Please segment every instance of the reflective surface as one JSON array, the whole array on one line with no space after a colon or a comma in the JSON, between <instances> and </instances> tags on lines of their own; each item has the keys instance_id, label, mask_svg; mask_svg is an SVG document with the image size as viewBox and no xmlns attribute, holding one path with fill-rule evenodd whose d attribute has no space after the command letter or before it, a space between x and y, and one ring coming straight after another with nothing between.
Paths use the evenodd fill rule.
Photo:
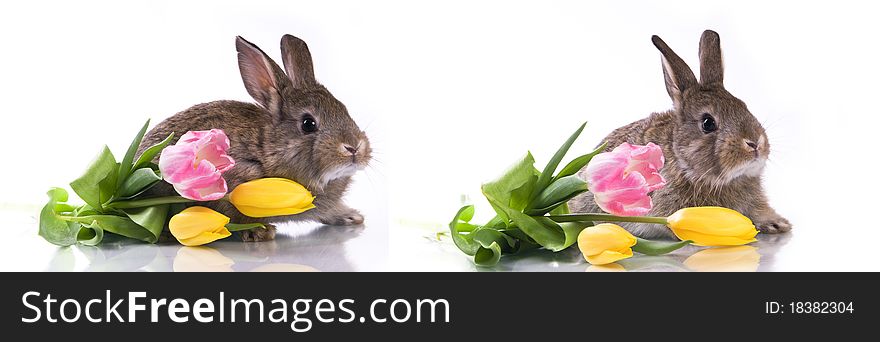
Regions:
<instances>
[{"instance_id":1,"label":"reflective surface","mask_svg":"<svg viewBox=\"0 0 880 342\"><path fill-rule=\"evenodd\" d=\"M184 247L175 242L147 244L109 234L100 246L57 247L48 243L36 234L37 229L36 208L7 206L0 208L0 221L8 225L3 236L7 243L0 251L0 271L158 271L163 272L218 271L256 272L267 271L299 272L304 271L346 272L351 271L565 271L580 272L663 271L681 272L694 271L879 271L877 252L869 247L878 237L878 231L866 229L857 217L839 220L837 225L828 225L821 221L804 221L791 233L774 235L758 234L758 242L745 246L722 248L686 247L663 256L638 255L606 266L588 265L575 247L557 253L541 250L503 257L496 267L478 267L451 242L442 223L417 223L401 220L390 224L385 213L385 203L354 195L352 199L359 204L367 218L367 225L351 227L327 226L316 224L281 224L275 241L243 243L235 236L200 247Z\"/></svg>"},{"instance_id":2,"label":"reflective surface","mask_svg":"<svg viewBox=\"0 0 880 342\"><path fill-rule=\"evenodd\" d=\"M412 251L421 250L418 260L432 260L424 264L430 264L433 269L450 271L463 270L486 271L532 271L536 272L551 271L589 272L600 271L671 271L676 272L699 271L730 271L737 272L778 271L776 256L792 238L794 234L767 235L759 234L758 242L745 246L718 248L711 248L688 246L665 255L657 256L636 255L632 258L627 259L608 265L598 266L587 264L576 247L555 253L544 250L529 251L521 254L503 257L499 264L493 267L481 267L473 265L468 257L460 252L448 239L424 238L421 248L413 248ZM401 268L416 270L418 265L411 263Z\"/></svg>"},{"instance_id":3,"label":"reflective surface","mask_svg":"<svg viewBox=\"0 0 880 342\"><path fill-rule=\"evenodd\" d=\"M225 240L198 247L186 247L175 242L148 244L110 234L99 246L87 246L57 247L46 242L35 234L36 227L19 232L17 248L7 248L2 252L3 261L1 271L139 271L181 272L196 271L227 271L250 272L273 271L295 272L302 271L359 271L384 270L386 235L382 231L370 232L366 226L345 227L314 225L281 225L274 241L258 242L241 242L236 234Z\"/></svg>"},{"instance_id":4,"label":"reflective surface","mask_svg":"<svg viewBox=\"0 0 880 342\"><path fill-rule=\"evenodd\" d=\"M0 205L0 221L6 225L3 237L7 243L5 248L0 248L0 271L223 271L251 272L270 271L378 271L387 270L389 234L384 178L369 169L359 175L347 198L348 204L364 213L367 225L353 226L327 226L316 223L291 223L277 225L276 240L260 242L242 242L236 232L229 238L198 247L185 247L175 241L150 244L108 233L99 246L84 246L58 247L47 242L37 234L39 206L26 206Z\"/></svg>"},{"instance_id":5,"label":"reflective surface","mask_svg":"<svg viewBox=\"0 0 880 342\"><path fill-rule=\"evenodd\" d=\"M302 228L307 232L300 234L279 233L274 241L244 243L232 238L205 246L193 247L182 246L176 243L166 243L153 245L114 236L104 241L99 247L77 246L70 248L57 248L46 266L46 270L55 271L199 271L238 271L242 272L267 271L353 271L359 269L370 269L371 265L359 265L347 255L350 240L365 236L365 226L347 227L316 226L312 227L286 227L291 228Z\"/></svg>"},{"instance_id":6,"label":"reflective surface","mask_svg":"<svg viewBox=\"0 0 880 342\"><path fill-rule=\"evenodd\" d=\"M668 254L659 256L647 256L636 253L634 257L609 265L595 266L587 263L575 247L557 253L541 250L527 252L519 255L504 256L495 267L481 267L473 265L470 258L459 251L447 237L441 236L439 240L435 234L419 234L415 232L422 229L399 227L392 230L397 241L409 241L403 244L392 244L410 257L396 259L395 268L405 270L469 271L528 271L532 272L561 271L577 272L630 271L712 272L717 271L751 272L777 271L880 271L876 251L870 248L870 241L876 240L878 234L873 232L865 233L863 225L841 223L834 226L822 226L820 221L815 221L815 225L805 224L797 226L793 232L782 234L758 234L756 242L745 246L712 248L688 246Z\"/></svg>"},{"instance_id":7,"label":"reflective surface","mask_svg":"<svg viewBox=\"0 0 880 342\"><path fill-rule=\"evenodd\" d=\"M236 236L201 247L187 247L174 243L147 244L109 234L100 246L55 247L36 235L36 222L32 221L27 229L17 229L8 233L16 242L1 251L3 271L134 271L187 272L193 271L242 272L280 271L287 272L320 271L549 271L599 272L614 271L731 271L742 272L765 271L795 271L878 270L873 253L866 249L859 249L864 258L839 255L839 262L822 264L821 244L809 254L790 247L794 241L810 242L794 233L774 235L758 234L758 242L745 246L720 248L686 247L666 255L658 256L639 255L605 266L588 265L575 247L556 253L540 250L504 257L496 267L476 267L469 257L461 253L446 236L429 229L394 224L391 230L370 226L343 227L302 224L281 225L275 241L242 243ZM831 247L840 246L832 238L821 242Z\"/></svg>"}]
</instances>

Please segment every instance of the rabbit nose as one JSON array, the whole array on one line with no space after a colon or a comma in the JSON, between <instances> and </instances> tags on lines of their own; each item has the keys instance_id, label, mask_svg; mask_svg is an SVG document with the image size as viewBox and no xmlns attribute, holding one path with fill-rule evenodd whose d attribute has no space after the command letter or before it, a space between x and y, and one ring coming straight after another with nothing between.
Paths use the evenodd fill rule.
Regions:
<instances>
[{"instance_id":1,"label":"rabbit nose","mask_svg":"<svg viewBox=\"0 0 880 342\"><path fill-rule=\"evenodd\" d=\"M749 147L756 150L758 149L758 145L754 142L750 140L745 140L745 144Z\"/></svg>"},{"instance_id":2,"label":"rabbit nose","mask_svg":"<svg viewBox=\"0 0 880 342\"><path fill-rule=\"evenodd\" d=\"M358 152L357 148L351 146L347 144L343 144L343 148L351 154L354 155Z\"/></svg>"},{"instance_id":3,"label":"rabbit nose","mask_svg":"<svg viewBox=\"0 0 880 342\"><path fill-rule=\"evenodd\" d=\"M744 139L744 143L751 149L750 153L751 151L753 153L755 158L758 158L760 155L759 149L759 145L753 141L748 139Z\"/></svg>"}]
</instances>

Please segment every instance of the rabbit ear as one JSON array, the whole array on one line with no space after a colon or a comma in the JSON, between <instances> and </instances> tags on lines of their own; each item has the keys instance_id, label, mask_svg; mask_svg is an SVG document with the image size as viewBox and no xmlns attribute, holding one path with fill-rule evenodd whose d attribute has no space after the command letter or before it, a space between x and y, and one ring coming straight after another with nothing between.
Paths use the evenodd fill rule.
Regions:
<instances>
[{"instance_id":1,"label":"rabbit ear","mask_svg":"<svg viewBox=\"0 0 880 342\"><path fill-rule=\"evenodd\" d=\"M281 41L282 61L287 74L295 88L304 88L316 84L311 55L307 45L304 41L294 36L288 34L283 36Z\"/></svg>"},{"instance_id":2,"label":"rabbit ear","mask_svg":"<svg viewBox=\"0 0 880 342\"><path fill-rule=\"evenodd\" d=\"M290 84L284 73L261 49L239 36L236 39L236 48L238 52L238 62L242 78L247 91L257 102L265 108L274 113L279 113L281 104L281 90Z\"/></svg>"},{"instance_id":3,"label":"rabbit ear","mask_svg":"<svg viewBox=\"0 0 880 342\"><path fill-rule=\"evenodd\" d=\"M699 46L700 68L700 83L704 85L723 85L723 61L720 44L720 38L718 34L711 30L707 30L702 34Z\"/></svg>"},{"instance_id":4,"label":"rabbit ear","mask_svg":"<svg viewBox=\"0 0 880 342\"><path fill-rule=\"evenodd\" d=\"M675 52L671 50L665 42L657 36L653 35L651 40L661 53L664 75L667 91L677 108L681 101L681 94L687 89L697 85L696 79L691 69Z\"/></svg>"}]
</instances>

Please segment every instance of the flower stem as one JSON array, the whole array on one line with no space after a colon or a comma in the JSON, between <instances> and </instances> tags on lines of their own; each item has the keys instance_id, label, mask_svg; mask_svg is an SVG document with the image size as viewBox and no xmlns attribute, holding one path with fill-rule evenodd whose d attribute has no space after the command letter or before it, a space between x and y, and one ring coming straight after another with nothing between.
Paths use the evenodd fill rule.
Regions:
<instances>
[{"instance_id":1,"label":"flower stem","mask_svg":"<svg viewBox=\"0 0 880 342\"><path fill-rule=\"evenodd\" d=\"M237 231L248 230L252 229L261 228L265 229L266 227L264 224L260 223L238 224L237 224L230 223L225 226L229 231Z\"/></svg>"},{"instance_id":2,"label":"flower stem","mask_svg":"<svg viewBox=\"0 0 880 342\"><path fill-rule=\"evenodd\" d=\"M149 198L125 201L121 201L109 203L106 207L111 208L122 209L146 207L163 204L180 203L191 203L196 201L185 198L181 196L167 196L161 197Z\"/></svg>"},{"instance_id":3,"label":"flower stem","mask_svg":"<svg viewBox=\"0 0 880 342\"><path fill-rule=\"evenodd\" d=\"M689 240L672 242L673 241L659 241L642 239L637 237L637 241L636 245L632 246L632 250L647 255L659 255L669 253L692 243L693 241Z\"/></svg>"},{"instance_id":4,"label":"flower stem","mask_svg":"<svg viewBox=\"0 0 880 342\"><path fill-rule=\"evenodd\" d=\"M552 215L546 217L556 222L568 222L591 221L625 222L630 222L653 223L666 225L667 221L666 217L638 216L619 216L608 214L589 213L585 214L574 214Z\"/></svg>"}]
</instances>

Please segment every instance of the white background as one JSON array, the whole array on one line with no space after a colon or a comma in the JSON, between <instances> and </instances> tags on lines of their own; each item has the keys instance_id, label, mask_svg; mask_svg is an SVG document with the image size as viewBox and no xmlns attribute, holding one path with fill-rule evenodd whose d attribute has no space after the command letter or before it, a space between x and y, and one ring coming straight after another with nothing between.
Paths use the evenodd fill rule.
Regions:
<instances>
[{"instance_id":1,"label":"white background","mask_svg":"<svg viewBox=\"0 0 880 342\"><path fill-rule=\"evenodd\" d=\"M120 155L131 137L147 117L157 122L196 103L222 99L251 101L242 85L236 62L233 37L240 34L278 60L280 35L292 33L309 43L318 79L346 104L356 121L367 130L376 151L376 163L361 175L349 201L371 206L366 210L392 226L386 247L392 268L433 270L431 263L412 256L420 238L441 230L466 196L477 203L483 218L491 211L479 198L479 185L530 149L541 167L561 142L584 120L590 123L571 154L587 152L610 130L671 106L663 85L659 54L649 40L657 33L693 67L697 66L697 43L701 32L710 27L721 34L727 89L745 101L767 130L773 148L764 179L773 206L796 225L793 236L775 258L776 270L877 270L875 253L868 244L879 239L877 217L878 80L880 76L877 11L867 2L739 1L588 2L582 1L108 1L27 1L0 4L0 96L3 120L0 206L18 229L28 220L12 214L40 207L47 187L63 185L76 178L103 143ZM26 253L10 245L5 253Z\"/></svg>"}]
</instances>

